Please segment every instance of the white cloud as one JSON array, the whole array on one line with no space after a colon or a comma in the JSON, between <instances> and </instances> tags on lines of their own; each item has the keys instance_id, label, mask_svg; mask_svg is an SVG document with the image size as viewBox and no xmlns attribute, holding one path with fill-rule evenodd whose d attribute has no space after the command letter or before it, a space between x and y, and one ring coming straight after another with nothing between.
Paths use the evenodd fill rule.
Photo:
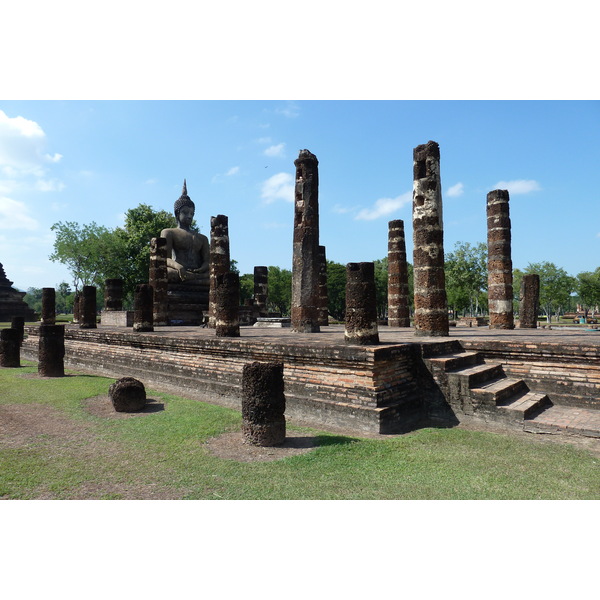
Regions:
<instances>
[{"instance_id":1,"label":"white cloud","mask_svg":"<svg viewBox=\"0 0 600 600\"><path fill-rule=\"evenodd\" d=\"M240 167L238 166L234 166L227 171L225 175L227 176L231 176L236 174L239 173L240 169Z\"/></svg>"},{"instance_id":2,"label":"white cloud","mask_svg":"<svg viewBox=\"0 0 600 600\"><path fill-rule=\"evenodd\" d=\"M457 197L461 196L464 192L464 184L460 182L447 189L446 196L451 197Z\"/></svg>"},{"instance_id":3,"label":"white cloud","mask_svg":"<svg viewBox=\"0 0 600 600\"><path fill-rule=\"evenodd\" d=\"M270 144L272 141L273 140L269 137L263 137L256 140L258 144Z\"/></svg>"},{"instance_id":4,"label":"white cloud","mask_svg":"<svg viewBox=\"0 0 600 600\"><path fill-rule=\"evenodd\" d=\"M288 102L285 107L275 109L275 112L284 116L288 118L295 118L299 116L300 112L300 108L296 103L292 102Z\"/></svg>"},{"instance_id":5,"label":"white cloud","mask_svg":"<svg viewBox=\"0 0 600 600\"><path fill-rule=\"evenodd\" d=\"M336 204L332 207L331 212L338 214L345 214L356 211L358 207L345 207L341 205L339 204L340 203Z\"/></svg>"},{"instance_id":6,"label":"white cloud","mask_svg":"<svg viewBox=\"0 0 600 600\"><path fill-rule=\"evenodd\" d=\"M284 155L285 143L281 143L277 145L273 145L264 150L264 155L271 157L283 157Z\"/></svg>"},{"instance_id":7,"label":"white cloud","mask_svg":"<svg viewBox=\"0 0 600 600\"><path fill-rule=\"evenodd\" d=\"M65 184L60 181L55 179L48 180L38 179L34 187L39 191L61 191L65 188Z\"/></svg>"},{"instance_id":8,"label":"white cloud","mask_svg":"<svg viewBox=\"0 0 600 600\"><path fill-rule=\"evenodd\" d=\"M289 173L281 172L271 177L262 183L261 196L264 202L268 204L280 200L292 203L294 202L294 188L295 184L293 176Z\"/></svg>"},{"instance_id":9,"label":"white cloud","mask_svg":"<svg viewBox=\"0 0 600 600\"><path fill-rule=\"evenodd\" d=\"M500 181L495 184L494 189L508 190L510 195L526 194L532 192L541 190L541 187L537 181L533 180L514 180L510 181Z\"/></svg>"},{"instance_id":10,"label":"white cloud","mask_svg":"<svg viewBox=\"0 0 600 600\"><path fill-rule=\"evenodd\" d=\"M158 179L154 178L149 178L151 179L147 179L144 183L146 185L154 185L158 183Z\"/></svg>"},{"instance_id":11,"label":"white cloud","mask_svg":"<svg viewBox=\"0 0 600 600\"><path fill-rule=\"evenodd\" d=\"M374 220L391 214L399 210L404 206L412 201L412 191L410 191L393 198L382 198L377 200L372 208L368 209L363 209L356 215L355 220Z\"/></svg>"},{"instance_id":12,"label":"white cloud","mask_svg":"<svg viewBox=\"0 0 600 600\"><path fill-rule=\"evenodd\" d=\"M29 210L25 204L4 196L0 198L0 228L15 230L13 229L37 230L40 224L29 215Z\"/></svg>"}]
</instances>

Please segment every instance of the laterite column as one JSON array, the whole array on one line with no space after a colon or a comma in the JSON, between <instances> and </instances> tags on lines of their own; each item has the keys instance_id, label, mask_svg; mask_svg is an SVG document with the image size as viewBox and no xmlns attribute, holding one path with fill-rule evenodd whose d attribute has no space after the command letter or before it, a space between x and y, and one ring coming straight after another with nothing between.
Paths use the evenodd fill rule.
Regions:
<instances>
[{"instance_id":1,"label":"laterite column","mask_svg":"<svg viewBox=\"0 0 600 600\"><path fill-rule=\"evenodd\" d=\"M268 313L267 305L268 295L268 267L264 266L254 266L254 291L253 295L254 301L254 305L257 309L258 315L260 317L267 317Z\"/></svg>"},{"instance_id":2,"label":"laterite column","mask_svg":"<svg viewBox=\"0 0 600 600\"><path fill-rule=\"evenodd\" d=\"M96 286L84 286L79 302L79 327L82 329L93 328L97 328L96 309Z\"/></svg>"},{"instance_id":3,"label":"laterite column","mask_svg":"<svg viewBox=\"0 0 600 600\"><path fill-rule=\"evenodd\" d=\"M533 329L537 328L537 322L539 307L539 294L540 282L539 275L535 274L528 274L523 276L520 289L519 324L519 328L529 328Z\"/></svg>"},{"instance_id":4,"label":"laterite column","mask_svg":"<svg viewBox=\"0 0 600 600\"><path fill-rule=\"evenodd\" d=\"M209 327L216 328L216 285L217 277L229 272L230 266L230 248L228 230L228 217L224 215L218 215L215 217L211 217L210 258L210 265L209 270L210 278L209 301Z\"/></svg>"},{"instance_id":5,"label":"laterite column","mask_svg":"<svg viewBox=\"0 0 600 600\"><path fill-rule=\"evenodd\" d=\"M327 271L326 248L325 246L319 246L319 303L318 314L319 318L318 322L319 326L329 326L328 309L328 286Z\"/></svg>"},{"instance_id":6,"label":"laterite column","mask_svg":"<svg viewBox=\"0 0 600 600\"><path fill-rule=\"evenodd\" d=\"M388 326L395 327L410 327L409 304L408 266L406 255L404 224L402 220L393 220L388 223Z\"/></svg>"},{"instance_id":7,"label":"laterite column","mask_svg":"<svg viewBox=\"0 0 600 600\"><path fill-rule=\"evenodd\" d=\"M55 288L42 288L42 301L41 322L50 325L55 324L56 320L56 311Z\"/></svg>"},{"instance_id":8,"label":"laterite column","mask_svg":"<svg viewBox=\"0 0 600 600\"><path fill-rule=\"evenodd\" d=\"M258 446L276 446L284 443L286 435L285 406L283 371L283 363L266 363L254 362L243 365L242 382L242 432L246 442Z\"/></svg>"},{"instance_id":9,"label":"laterite column","mask_svg":"<svg viewBox=\"0 0 600 600\"><path fill-rule=\"evenodd\" d=\"M416 336L449 336L449 325L445 285L442 206L439 145L435 142L430 141L426 144L418 146L413 151L413 256L414 282L414 323Z\"/></svg>"},{"instance_id":10,"label":"laterite column","mask_svg":"<svg viewBox=\"0 0 600 600\"><path fill-rule=\"evenodd\" d=\"M347 277L346 290L345 343L364 345L379 344L379 339L377 322L376 299L376 293L373 262L364 262L360 263L348 263L346 270Z\"/></svg>"},{"instance_id":11,"label":"laterite column","mask_svg":"<svg viewBox=\"0 0 600 600\"><path fill-rule=\"evenodd\" d=\"M0 366L14 368L20 367L20 334L17 329L8 328L0 330Z\"/></svg>"},{"instance_id":12,"label":"laterite column","mask_svg":"<svg viewBox=\"0 0 600 600\"><path fill-rule=\"evenodd\" d=\"M315 333L320 331L318 310L319 305L319 228L318 185L318 160L309 150L301 150L294 163L296 169L292 275L291 327L294 332L303 333Z\"/></svg>"},{"instance_id":13,"label":"laterite column","mask_svg":"<svg viewBox=\"0 0 600 600\"><path fill-rule=\"evenodd\" d=\"M74 296L73 307L73 323L80 323L81 315L81 300L82 296L81 292L76 292Z\"/></svg>"},{"instance_id":14,"label":"laterite column","mask_svg":"<svg viewBox=\"0 0 600 600\"><path fill-rule=\"evenodd\" d=\"M110 278L105 280L104 297L104 311L123 311L123 280L120 278Z\"/></svg>"},{"instance_id":15,"label":"laterite column","mask_svg":"<svg viewBox=\"0 0 600 600\"><path fill-rule=\"evenodd\" d=\"M16 329L19 333L19 340L22 345L24 338L24 325L25 319L21 316L17 316L12 318L11 323L11 329Z\"/></svg>"},{"instance_id":16,"label":"laterite column","mask_svg":"<svg viewBox=\"0 0 600 600\"><path fill-rule=\"evenodd\" d=\"M159 237L157 238L152 238L150 244L150 261L149 282L154 291L153 298L153 324L160 326L164 326L168 325L168 304L167 291L168 283L167 260L167 238Z\"/></svg>"},{"instance_id":17,"label":"laterite column","mask_svg":"<svg viewBox=\"0 0 600 600\"><path fill-rule=\"evenodd\" d=\"M154 295L153 287L149 284L140 284L136 286L134 297L134 315L133 332L150 332L154 331L153 321Z\"/></svg>"},{"instance_id":18,"label":"laterite column","mask_svg":"<svg viewBox=\"0 0 600 600\"><path fill-rule=\"evenodd\" d=\"M240 337L239 316L240 290L239 275L236 273L229 272L217 276L216 280L215 295L215 328L217 337Z\"/></svg>"},{"instance_id":19,"label":"laterite column","mask_svg":"<svg viewBox=\"0 0 600 600\"><path fill-rule=\"evenodd\" d=\"M65 352L64 335L65 327L62 325L49 325L41 324L39 332L38 371L39 375L49 377L60 377L64 376L64 358Z\"/></svg>"},{"instance_id":20,"label":"laterite column","mask_svg":"<svg viewBox=\"0 0 600 600\"><path fill-rule=\"evenodd\" d=\"M511 250L511 224L509 214L509 194L507 190L494 190L487 194L488 263L488 289L489 329L514 329L513 302L513 288Z\"/></svg>"}]
</instances>

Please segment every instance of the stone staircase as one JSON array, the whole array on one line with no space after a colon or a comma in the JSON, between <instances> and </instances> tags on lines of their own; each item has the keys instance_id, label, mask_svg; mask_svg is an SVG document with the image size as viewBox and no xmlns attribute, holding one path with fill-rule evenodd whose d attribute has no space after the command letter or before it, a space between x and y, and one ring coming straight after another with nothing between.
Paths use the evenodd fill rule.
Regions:
<instances>
[{"instance_id":1,"label":"stone staircase","mask_svg":"<svg viewBox=\"0 0 600 600\"><path fill-rule=\"evenodd\" d=\"M547 395L529 390L525 381L507 377L501 364L485 364L479 352L464 351L458 341L422 345L422 357L424 364L443 394L446 401L457 416L463 415L488 421L523 427L525 421L533 418L553 405Z\"/></svg>"}]
</instances>

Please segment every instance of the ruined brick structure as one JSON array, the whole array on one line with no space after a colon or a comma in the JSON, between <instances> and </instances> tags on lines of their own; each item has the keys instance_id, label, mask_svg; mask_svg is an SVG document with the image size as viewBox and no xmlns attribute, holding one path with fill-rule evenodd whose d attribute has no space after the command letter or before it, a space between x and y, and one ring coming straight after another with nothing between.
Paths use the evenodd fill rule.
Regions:
<instances>
[{"instance_id":1,"label":"ruined brick structure","mask_svg":"<svg viewBox=\"0 0 600 600\"><path fill-rule=\"evenodd\" d=\"M519 322L519 328L524 328L533 329L537 328L537 322L539 307L539 298L540 282L539 275L535 274L528 274L523 276L520 289Z\"/></svg>"},{"instance_id":2,"label":"ruined brick structure","mask_svg":"<svg viewBox=\"0 0 600 600\"><path fill-rule=\"evenodd\" d=\"M217 277L230 271L230 246L228 230L228 217L224 215L218 215L211 218L210 255L210 280L209 303L209 327L216 328L216 285Z\"/></svg>"},{"instance_id":3,"label":"ruined brick structure","mask_svg":"<svg viewBox=\"0 0 600 600\"><path fill-rule=\"evenodd\" d=\"M240 337L239 315L240 301L240 292L239 273L228 272L216 276L215 297L215 328L217 337Z\"/></svg>"},{"instance_id":4,"label":"ruined brick structure","mask_svg":"<svg viewBox=\"0 0 600 600\"><path fill-rule=\"evenodd\" d=\"M28 321L35 321L35 312L25 303L23 299L26 293L17 291L11 287L13 282L8 280L3 267L0 262L0 321L5 322L9 321L16 316L21 316Z\"/></svg>"},{"instance_id":5,"label":"ruined brick structure","mask_svg":"<svg viewBox=\"0 0 600 600\"><path fill-rule=\"evenodd\" d=\"M284 382L283 375L283 363L266 363L255 362L244 365L242 377L242 430L244 438L248 443L259 446L276 446L284 443L286 434Z\"/></svg>"},{"instance_id":6,"label":"ruined brick structure","mask_svg":"<svg viewBox=\"0 0 600 600\"><path fill-rule=\"evenodd\" d=\"M39 375L47 377L64 377L64 372L65 340L64 342L65 326L61 325L46 325L42 323L39 327L38 364L38 371Z\"/></svg>"},{"instance_id":7,"label":"ruined brick structure","mask_svg":"<svg viewBox=\"0 0 600 600\"><path fill-rule=\"evenodd\" d=\"M490 329L514 329L512 271L511 248L511 226L509 214L509 194L507 190L495 190L487 193L487 221L488 243L488 290L489 324Z\"/></svg>"},{"instance_id":8,"label":"ruined brick structure","mask_svg":"<svg viewBox=\"0 0 600 600\"><path fill-rule=\"evenodd\" d=\"M96 314L97 310L96 297L96 286L84 286L79 301L79 327L84 329L97 328L97 323Z\"/></svg>"},{"instance_id":9,"label":"ruined brick structure","mask_svg":"<svg viewBox=\"0 0 600 600\"><path fill-rule=\"evenodd\" d=\"M167 239L160 237L156 238L152 238L150 244L150 259L149 282L154 291L153 298L153 321L155 325L163 326L168 325L168 289L167 266Z\"/></svg>"},{"instance_id":10,"label":"ruined brick structure","mask_svg":"<svg viewBox=\"0 0 600 600\"><path fill-rule=\"evenodd\" d=\"M346 343L363 345L378 344L379 340L376 306L376 295L374 275L374 262L363 262L361 263L348 263L346 270L347 279L346 290L345 337Z\"/></svg>"},{"instance_id":11,"label":"ruined brick structure","mask_svg":"<svg viewBox=\"0 0 600 600\"><path fill-rule=\"evenodd\" d=\"M104 283L104 311L123 311L123 279L119 278L107 278Z\"/></svg>"},{"instance_id":12,"label":"ruined brick structure","mask_svg":"<svg viewBox=\"0 0 600 600\"><path fill-rule=\"evenodd\" d=\"M317 157L306 149L300 151L299 156L294 163L296 168L292 277L291 322L292 331L300 333L319 333L319 249L318 162Z\"/></svg>"},{"instance_id":13,"label":"ruined brick structure","mask_svg":"<svg viewBox=\"0 0 600 600\"><path fill-rule=\"evenodd\" d=\"M153 316L154 301L153 296L154 291L152 286L148 284L140 284L136 286L134 297L134 317L133 330L137 332L149 332L154 331Z\"/></svg>"},{"instance_id":14,"label":"ruined brick structure","mask_svg":"<svg viewBox=\"0 0 600 600\"><path fill-rule=\"evenodd\" d=\"M426 144L418 146L413 150L413 258L414 280L414 315L415 335L420 336L449 336L449 324L445 286L443 233L443 225L439 147L436 142L430 141Z\"/></svg>"},{"instance_id":15,"label":"ruined brick structure","mask_svg":"<svg viewBox=\"0 0 600 600\"><path fill-rule=\"evenodd\" d=\"M20 367L20 333L17 329L8 328L0 330L0 366L14 368Z\"/></svg>"},{"instance_id":16,"label":"ruined brick structure","mask_svg":"<svg viewBox=\"0 0 600 600\"><path fill-rule=\"evenodd\" d=\"M404 224L403 220L393 220L388 223L388 326L395 327L410 327L408 265L406 255Z\"/></svg>"},{"instance_id":17,"label":"ruined brick structure","mask_svg":"<svg viewBox=\"0 0 600 600\"><path fill-rule=\"evenodd\" d=\"M256 308L256 317L267 317L268 315L267 303L268 299L268 267L264 266L254 266L254 288L253 297L254 301L253 306Z\"/></svg>"},{"instance_id":18,"label":"ruined brick structure","mask_svg":"<svg viewBox=\"0 0 600 600\"><path fill-rule=\"evenodd\" d=\"M55 289L53 288L42 288L42 308L41 319L42 323L47 324L55 324L56 318Z\"/></svg>"},{"instance_id":19,"label":"ruined brick structure","mask_svg":"<svg viewBox=\"0 0 600 600\"><path fill-rule=\"evenodd\" d=\"M328 309L328 286L327 271L326 248L325 246L319 246L319 303L318 314L319 318L318 322L319 326L329 326Z\"/></svg>"}]
</instances>

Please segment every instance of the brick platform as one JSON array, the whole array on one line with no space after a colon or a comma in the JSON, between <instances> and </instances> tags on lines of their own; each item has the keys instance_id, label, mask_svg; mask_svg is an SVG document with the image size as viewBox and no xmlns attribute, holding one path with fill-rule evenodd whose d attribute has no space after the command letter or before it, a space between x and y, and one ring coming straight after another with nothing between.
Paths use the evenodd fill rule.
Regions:
<instances>
[{"instance_id":1,"label":"brick platform","mask_svg":"<svg viewBox=\"0 0 600 600\"><path fill-rule=\"evenodd\" d=\"M565 330L490 330L486 328L451 329L449 338L416 339L413 328L380 327L380 344L366 347L344 344L344 326L331 326L318 333L294 333L287 329L262 329L242 326L240 338L216 338L213 330L196 327L156 327L154 332L138 334L127 328L100 326L94 331L67 326L65 334L66 365L83 371L114 377L132 376L158 389L211 401L240 409L242 365L252 361L283 361L288 416L317 426L350 428L358 432L395 433L433 422L485 421L507 423L528 431L557 431L600 438L600 332ZM37 360L37 327L28 327L22 357Z\"/></svg>"}]
</instances>

